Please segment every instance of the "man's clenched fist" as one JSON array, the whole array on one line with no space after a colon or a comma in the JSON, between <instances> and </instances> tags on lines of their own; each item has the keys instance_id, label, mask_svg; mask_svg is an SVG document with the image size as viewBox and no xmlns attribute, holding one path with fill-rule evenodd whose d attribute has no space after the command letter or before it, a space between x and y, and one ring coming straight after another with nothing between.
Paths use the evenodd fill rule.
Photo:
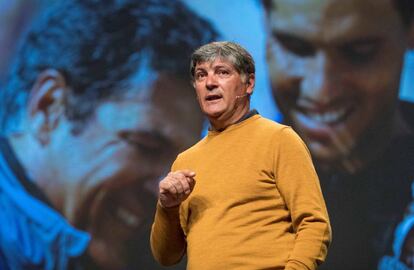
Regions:
<instances>
[{"instance_id":1,"label":"man's clenched fist","mask_svg":"<svg viewBox=\"0 0 414 270\"><path fill-rule=\"evenodd\" d=\"M193 189L195 184L194 176L196 175L195 172L188 170L178 170L180 171L170 172L159 184L159 199L160 203L163 207L168 208L177 206L189 196Z\"/></svg>"}]
</instances>

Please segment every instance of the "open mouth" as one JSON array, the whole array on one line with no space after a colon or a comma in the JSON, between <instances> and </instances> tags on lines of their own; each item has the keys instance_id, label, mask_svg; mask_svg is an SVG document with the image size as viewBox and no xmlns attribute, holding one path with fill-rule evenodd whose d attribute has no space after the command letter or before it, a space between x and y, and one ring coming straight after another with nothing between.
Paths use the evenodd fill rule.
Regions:
<instances>
[{"instance_id":1,"label":"open mouth","mask_svg":"<svg viewBox=\"0 0 414 270\"><path fill-rule=\"evenodd\" d=\"M84 217L83 223L86 222L83 226L92 226L99 230L96 226L102 228L106 227L106 223L115 226L120 226L119 229L123 228L124 232L137 232L143 230L150 224L152 215L155 210L155 206L156 198L141 188L117 189L114 190L103 188L91 199L89 206L89 214L85 213L84 214L88 215Z\"/></svg>"},{"instance_id":2,"label":"open mouth","mask_svg":"<svg viewBox=\"0 0 414 270\"><path fill-rule=\"evenodd\" d=\"M125 207L120 206L116 208L115 213L115 217L122 223L126 226L132 229L137 229L142 225L143 221L141 215L136 214L135 211L132 211Z\"/></svg>"},{"instance_id":3,"label":"open mouth","mask_svg":"<svg viewBox=\"0 0 414 270\"><path fill-rule=\"evenodd\" d=\"M105 204L109 207L110 214L116 221L124 226L129 229L134 231L139 230L146 226L150 221L151 214L153 213L153 209L152 204L156 205L155 204L155 197L151 196L145 191L141 189L142 190L123 190L119 192L114 192L114 195L109 195L107 200Z\"/></svg>"},{"instance_id":4,"label":"open mouth","mask_svg":"<svg viewBox=\"0 0 414 270\"><path fill-rule=\"evenodd\" d=\"M222 98L222 96L220 95L209 95L204 99L207 101L214 101Z\"/></svg>"},{"instance_id":5,"label":"open mouth","mask_svg":"<svg viewBox=\"0 0 414 270\"><path fill-rule=\"evenodd\" d=\"M298 111L299 117L302 122L308 122L317 125L332 126L336 124L340 123L346 120L352 112L353 110L351 106L346 106L348 107L343 107L335 109L322 111L320 112L312 111L307 109L299 108Z\"/></svg>"},{"instance_id":6,"label":"open mouth","mask_svg":"<svg viewBox=\"0 0 414 270\"><path fill-rule=\"evenodd\" d=\"M115 189L111 188L101 187L85 207L89 208L85 212L86 217L83 224L84 230L89 232L92 237L90 246L93 251L91 254L93 260L98 264L108 266L108 269L126 269L126 265L139 265L148 260L150 252L145 243L148 238L153 215L155 211L156 199L153 194L150 194L141 187L124 187Z\"/></svg>"}]
</instances>

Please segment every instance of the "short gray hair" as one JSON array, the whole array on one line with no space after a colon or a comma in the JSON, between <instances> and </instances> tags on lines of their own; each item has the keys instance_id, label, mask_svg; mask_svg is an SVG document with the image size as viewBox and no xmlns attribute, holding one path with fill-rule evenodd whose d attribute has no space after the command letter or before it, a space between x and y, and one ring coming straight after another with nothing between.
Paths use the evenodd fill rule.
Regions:
<instances>
[{"instance_id":1,"label":"short gray hair","mask_svg":"<svg viewBox=\"0 0 414 270\"><path fill-rule=\"evenodd\" d=\"M201 63L214 61L216 59L221 59L230 62L238 72L242 75L246 75L255 74L255 65L254 60L250 53L245 49L236 43L227 41L223 41L219 42L212 42L202 46L196 50L194 52L191 56L190 70L191 80L194 81L194 76L196 65Z\"/></svg>"}]
</instances>

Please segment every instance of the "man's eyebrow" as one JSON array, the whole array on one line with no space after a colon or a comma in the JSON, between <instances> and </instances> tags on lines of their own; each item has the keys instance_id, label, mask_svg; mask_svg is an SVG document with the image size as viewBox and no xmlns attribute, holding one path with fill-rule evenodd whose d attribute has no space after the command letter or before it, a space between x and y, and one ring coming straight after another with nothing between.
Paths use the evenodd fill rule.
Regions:
<instances>
[{"instance_id":1,"label":"man's eyebrow","mask_svg":"<svg viewBox=\"0 0 414 270\"><path fill-rule=\"evenodd\" d=\"M232 65L228 64L218 64L211 67L214 71L215 70L222 68L231 69L234 67ZM201 67L196 67L195 72L200 71L205 71L208 69Z\"/></svg>"},{"instance_id":2,"label":"man's eyebrow","mask_svg":"<svg viewBox=\"0 0 414 270\"><path fill-rule=\"evenodd\" d=\"M305 38L298 35L297 35L279 30L273 30L272 32L272 36L277 39L283 39L291 41L298 41L303 42L310 43L311 41Z\"/></svg>"},{"instance_id":3,"label":"man's eyebrow","mask_svg":"<svg viewBox=\"0 0 414 270\"><path fill-rule=\"evenodd\" d=\"M159 147L165 147L171 144L172 144L172 142L169 136L163 132L158 130L149 130L132 129L121 132L120 135L122 138L127 140L131 138L138 139L142 140L142 142L146 142L153 145L154 147L154 143L156 143L158 148Z\"/></svg>"},{"instance_id":4,"label":"man's eyebrow","mask_svg":"<svg viewBox=\"0 0 414 270\"><path fill-rule=\"evenodd\" d=\"M380 37L374 36L367 36L359 37L361 36L356 36L354 37L338 37L337 40L332 41L331 45L338 46L348 46L367 45L381 42L384 40ZM312 43L312 41L304 37L283 31L277 30L273 30L272 35L275 39L293 42Z\"/></svg>"},{"instance_id":5,"label":"man's eyebrow","mask_svg":"<svg viewBox=\"0 0 414 270\"><path fill-rule=\"evenodd\" d=\"M215 69L223 68L232 69L232 66L230 65L221 64L214 66L214 70Z\"/></svg>"}]
</instances>

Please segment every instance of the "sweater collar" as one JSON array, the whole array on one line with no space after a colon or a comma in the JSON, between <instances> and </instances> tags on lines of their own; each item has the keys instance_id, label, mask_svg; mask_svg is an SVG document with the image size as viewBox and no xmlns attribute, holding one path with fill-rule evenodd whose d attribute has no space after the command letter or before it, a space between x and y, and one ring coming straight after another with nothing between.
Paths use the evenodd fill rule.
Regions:
<instances>
[{"instance_id":1,"label":"sweater collar","mask_svg":"<svg viewBox=\"0 0 414 270\"><path fill-rule=\"evenodd\" d=\"M234 123L230 125L225 128L217 130L213 130L213 129L210 124L208 130L210 131L221 132L225 130L226 129L231 126L239 123L244 121L253 116L259 114L257 110L256 109L252 109L244 115L238 120Z\"/></svg>"}]
</instances>

